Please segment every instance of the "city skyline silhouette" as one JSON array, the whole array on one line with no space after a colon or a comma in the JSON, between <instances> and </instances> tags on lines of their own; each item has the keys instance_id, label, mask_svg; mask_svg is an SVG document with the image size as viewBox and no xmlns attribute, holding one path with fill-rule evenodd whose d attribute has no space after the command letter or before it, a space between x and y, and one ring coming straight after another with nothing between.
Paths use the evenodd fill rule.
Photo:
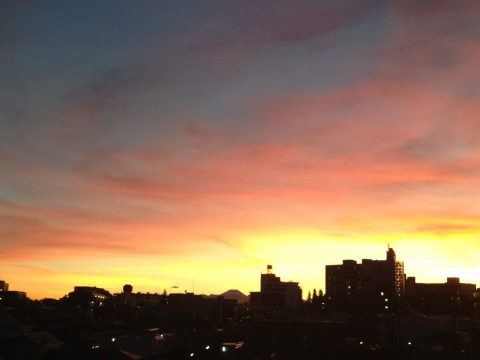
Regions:
<instances>
[{"instance_id":1,"label":"city skyline silhouette","mask_svg":"<svg viewBox=\"0 0 480 360\"><path fill-rule=\"evenodd\" d=\"M478 200L478 51L476 41L479 15L477 5L444 1L376 3L370 1L243 3L196 2L134 3L85 1L65 4L8 1L0 18L2 33L0 44L0 155L0 274L35 298L62 296L74 282L112 288L124 282L139 284L145 292L176 285L190 289L192 276L199 279L195 288L204 293L218 293L227 287L210 283L221 268L235 278L242 290L252 289L254 274L267 263L277 264L283 276L302 282L306 288L322 287L323 274L316 264L342 261L346 252L356 258L381 256L383 243L391 243L401 257L409 259L407 271L430 283L452 275L476 283L480 277L478 241L480 208Z\"/></svg>"},{"instance_id":2,"label":"city skyline silhouette","mask_svg":"<svg viewBox=\"0 0 480 360\"><path fill-rule=\"evenodd\" d=\"M326 355L332 360L361 359L475 359L480 352L480 342L475 338L480 325L480 289L455 277L448 277L444 283L422 283L404 273L404 262L396 256L395 250L389 244L384 259L343 260L340 264L325 265L326 288L309 290L306 299L302 299L302 289L298 282L281 280L271 264L260 275L260 289L246 296L237 290L230 290L218 295L200 295L193 292L178 292L178 286L173 286L175 292L149 293L135 292L133 284L124 284L121 292L112 293L100 287L77 285L67 294L59 299L30 300L22 291L11 290L5 281L0 281L0 353L8 360L102 359L113 360L126 355L125 359L159 360L196 358L205 359L319 359Z\"/></svg>"},{"instance_id":3,"label":"city skyline silhouette","mask_svg":"<svg viewBox=\"0 0 480 360\"><path fill-rule=\"evenodd\" d=\"M341 260L341 264L328 264L324 265L324 279L318 283L323 283L323 287L315 287L311 289L303 289L300 281L293 281L289 277L284 283L298 284L298 288L300 293L299 301L308 300L307 293L310 298L312 290L328 294L333 292L326 290L333 285L328 285L329 281L328 271L335 271L344 266L361 268L363 266L370 267L369 263L373 265L372 269L368 271L373 275L379 273L387 272L381 267L388 263L389 254L392 253L394 265L392 269L398 268L400 272L394 276L396 280L392 280L392 287L395 283L395 293L405 295L405 287L409 280L415 281L420 279L414 274L407 274L404 270L404 261L395 261L396 253L389 243L387 246L387 258L386 262L382 260L370 258L364 258L359 261L350 257ZM195 279L192 277L192 283L190 288L183 288L176 285L171 286L162 290L159 288L151 294L157 295L161 293L165 294L172 293L189 293L204 296L214 296L233 291L238 291L234 282L228 283L230 287L217 294L213 294L195 293ZM106 289L112 293L119 293L128 291L132 293L133 284L120 284L114 289ZM28 291L17 289L13 289L5 279L0 279L0 291L19 291L26 295ZM260 283L244 292L240 292L241 296L245 296L245 301L252 301L247 299L247 295L262 288L262 281ZM268 264L265 271L260 272L261 276L268 274L272 274L279 282L281 278L275 276L274 265ZM88 284L70 284L88 288L102 289L93 282ZM444 279L448 283L452 279L464 280L454 276L448 276ZM437 281L429 284L442 284L442 281ZM142 288L141 284L135 284L135 288ZM476 284L474 282L472 294L476 288ZM226 278L229 278L228 274L224 274ZM281 273L279 275L285 280ZM344 297L345 293L339 296ZM390 288L389 292L394 291ZM65 294L59 297L69 295ZM145 293L150 294L150 292Z\"/></svg>"}]
</instances>

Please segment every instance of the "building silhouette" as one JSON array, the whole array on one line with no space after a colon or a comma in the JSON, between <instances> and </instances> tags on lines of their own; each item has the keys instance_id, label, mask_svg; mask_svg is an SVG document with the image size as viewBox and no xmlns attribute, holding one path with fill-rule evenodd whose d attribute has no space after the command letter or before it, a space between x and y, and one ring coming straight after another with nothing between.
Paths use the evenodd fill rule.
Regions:
<instances>
[{"instance_id":1,"label":"building silhouette","mask_svg":"<svg viewBox=\"0 0 480 360\"><path fill-rule=\"evenodd\" d=\"M0 280L0 305L7 305L5 306L13 305L19 303L21 303L27 300L27 296L26 292L20 291L15 291L9 290L9 285L6 281Z\"/></svg>"},{"instance_id":2,"label":"building silhouette","mask_svg":"<svg viewBox=\"0 0 480 360\"><path fill-rule=\"evenodd\" d=\"M400 297L404 295L405 282L404 267L403 262L397 261L395 251L389 247L386 253L386 260L379 260L363 259L361 263L358 263L354 260L345 260L340 265L326 265L326 299L330 308L334 310L355 310L388 311L394 309L398 304Z\"/></svg>"},{"instance_id":3,"label":"building silhouette","mask_svg":"<svg viewBox=\"0 0 480 360\"><path fill-rule=\"evenodd\" d=\"M87 286L74 286L74 291L69 294L69 296L82 295L87 295L95 299L103 300L112 296L112 294L108 291L102 288Z\"/></svg>"},{"instance_id":4,"label":"building silhouette","mask_svg":"<svg viewBox=\"0 0 480 360\"><path fill-rule=\"evenodd\" d=\"M250 292L250 302L252 306L275 307L287 307L294 308L299 306L302 302L302 291L298 282L283 282L280 277L279 277L274 274L272 265L267 265L267 272L261 274L260 285L260 292Z\"/></svg>"},{"instance_id":5,"label":"building silhouette","mask_svg":"<svg viewBox=\"0 0 480 360\"><path fill-rule=\"evenodd\" d=\"M133 290L133 286L129 284L125 284L123 287L123 293L126 294L132 294Z\"/></svg>"},{"instance_id":6,"label":"building silhouette","mask_svg":"<svg viewBox=\"0 0 480 360\"><path fill-rule=\"evenodd\" d=\"M408 277L406 281L405 292L405 298L408 303L420 311L429 314L444 314L467 315L471 315L473 310L476 290L476 284L461 283L459 278L449 277L445 283L417 283L415 277Z\"/></svg>"},{"instance_id":7,"label":"building silhouette","mask_svg":"<svg viewBox=\"0 0 480 360\"><path fill-rule=\"evenodd\" d=\"M0 280L0 292L7 291L9 290L9 284L2 280Z\"/></svg>"},{"instance_id":8,"label":"building silhouette","mask_svg":"<svg viewBox=\"0 0 480 360\"><path fill-rule=\"evenodd\" d=\"M93 308L97 308L103 305L106 299L112 298L112 294L108 291L102 288L87 286L75 286L73 291L68 294L68 299L72 302L80 306L85 309Z\"/></svg>"}]
</instances>

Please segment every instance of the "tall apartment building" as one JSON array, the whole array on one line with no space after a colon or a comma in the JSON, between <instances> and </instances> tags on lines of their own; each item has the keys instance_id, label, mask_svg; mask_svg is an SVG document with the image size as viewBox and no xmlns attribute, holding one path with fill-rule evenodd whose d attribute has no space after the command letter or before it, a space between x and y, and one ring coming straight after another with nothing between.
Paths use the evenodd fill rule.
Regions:
<instances>
[{"instance_id":1,"label":"tall apartment building","mask_svg":"<svg viewBox=\"0 0 480 360\"><path fill-rule=\"evenodd\" d=\"M345 260L340 265L326 265L326 298L329 304L330 308L341 310L353 310L360 309L378 311L384 310L389 311L397 306L399 298L403 295L405 286L405 279L403 262L397 261L395 251L389 247L386 256L386 260L379 260L363 259L361 263L351 260Z\"/></svg>"}]
</instances>

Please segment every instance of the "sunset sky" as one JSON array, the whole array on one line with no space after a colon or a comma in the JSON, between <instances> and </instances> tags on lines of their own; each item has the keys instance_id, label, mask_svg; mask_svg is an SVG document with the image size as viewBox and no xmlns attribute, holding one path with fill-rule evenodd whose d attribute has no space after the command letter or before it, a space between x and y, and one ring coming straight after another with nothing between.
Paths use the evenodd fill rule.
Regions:
<instances>
[{"instance_id":1,"label":"sunset sky","mask_svg":"<svg viewBox=\"0 0 480 360\"><path fill-rule=\"evenodd\" d=\"M63 0L5 0L0 4L0 279L33 298L64 296L76 285L96 285L118 293L124 283L131 283L136 291L161 292L192 291L210 294L236 288L246 293L259 289L259 274L270 263L281 279L299 281L305 292L324 287L325 265L348 259L383 259L389 243L405 263L405 272L421 281L444 282L447 276L460 276L463 281L480 284L480 1L407 0L259 1Z\"/></svg>"}]
</instances>

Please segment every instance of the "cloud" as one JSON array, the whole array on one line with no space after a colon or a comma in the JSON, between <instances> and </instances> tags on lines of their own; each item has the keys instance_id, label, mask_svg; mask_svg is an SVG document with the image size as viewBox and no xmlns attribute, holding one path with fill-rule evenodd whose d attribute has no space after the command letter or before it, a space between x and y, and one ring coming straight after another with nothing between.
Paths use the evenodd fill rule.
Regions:
<instances>
[{"instance_id":1,"label":"cloud","mask_svg":"<svg viewBox=\"0 0 480 360\"><path fill-rule=\"evenodd\" d=\"M238 60L220 54L241 53L255 61L263 48L268 50L263 56L271 56L268 49L273 46L287 46L291 42L307 42L313 39L324 37L333 31L347 27L362 21L368 15L382 8L370 0L353 4L346 2L316 2L306 1L304 6L287 2L266 2L257 4L214 2L207 12L203 9L191 15L191 20L185 31L177 29L172 33L159 32L158 37L145 42L143 57L125 64L105 67L89 76L89 81L73 86L65 95L62 110L54 116L58 122L55 137L62 144L90 139L89 134L102 133L108 138L121 126L130 126L122 118L128 117L135 118L139 114L150 127L164 128L158 123L170 124L182 117L192 117L180 103L183 98L195 96L202 98L206 91L214 94L222 90L226 82L241 81L244 72L250 69L243 55ZM155 120L150 116L154 110L161 113ZM205 106L194 102L188 105L193 108ZM118 117L117 111L124 111ZM153 98L157 106L152 105Z\"/></svg>"},{"instance_id":2,"label":"cloud","mask_svg":"<svg viewBox=\"0 0 480 360\"><path fill-rule=\"evenodd\" d=\"M0 14L0 61L7 57L11 56L16 49L18 40L16 35L12 32L12 28L13 24L6 14L8 14L8 11L6 11L2 14Z\"/></svg>"},{"instance_id":3,"label":"cloud","mask_svg":"<svg viewBox=\"0 0 480 360\"><path fill-rule=\"evenodd\" d=\"M3 121L1 151L0 225L2 258L11 264L20 259L58 263L60 256L70 263L83 257L169 261L181 258L206 262L217 253L231 259L259 258L258 253L245 251L245 244L258 243L259 248L273 248L277 234L311 234L312 243L372 240L376 244L391 238L400 242L413 238L444 239L446 234L472 235L479 231L473 224L480 210L477 202L480 128L477 100L480 89L478 74L479 52L474 38L479 9L448 2L398 2L380 5L376 2L269 2L222 2L192 7L180 25L168 27L147 38L141 30L134 56L130 42L107 60L93 53L94 66L76 66L71 77L62 72L60 85L32 78L33 89L52 95L40 98L38 108L25 101L25 113L16 114L11 106L2 106L9 119L22 118L22 126Z\"/></svg>"},{"instance_id":4,"label":"cloud","mask_svg":"<svg viewBox=\"0 0 480 360\"><path fill-rule=\"evenodd\" d=\"M449 223L438 223L434 224L427 224L417 229L420 232L425 232L432 233L440 235L449 235L453 233L458 234L456 235L466 233L475 234L480 232L480 226L474 223L467 224ZM476 221L477 223L479 219L477 217Z\"/></svg>"},{"instance_id":5,"label":"cloud","mask_svg":"<svg viewBox=\"0 0 480 360\"><path fill-rule=\"evenodd\" d=\"M338 1L334 3L326 1L307 1L293 3L286 1L266 1L257 3L237 2L233 1L219 2L210 8L211 12L192 25L196 30L194 34L189 34L188 39L179 38L185 41L189 51L201 50L212 51L226 50L231 51L236 49L255 48L275 43L304 41L317 37L324 36L335 30L347 27L384 7L373 1L360 1L353 3L346 1Z\"/></svg>"}]
</instances>

